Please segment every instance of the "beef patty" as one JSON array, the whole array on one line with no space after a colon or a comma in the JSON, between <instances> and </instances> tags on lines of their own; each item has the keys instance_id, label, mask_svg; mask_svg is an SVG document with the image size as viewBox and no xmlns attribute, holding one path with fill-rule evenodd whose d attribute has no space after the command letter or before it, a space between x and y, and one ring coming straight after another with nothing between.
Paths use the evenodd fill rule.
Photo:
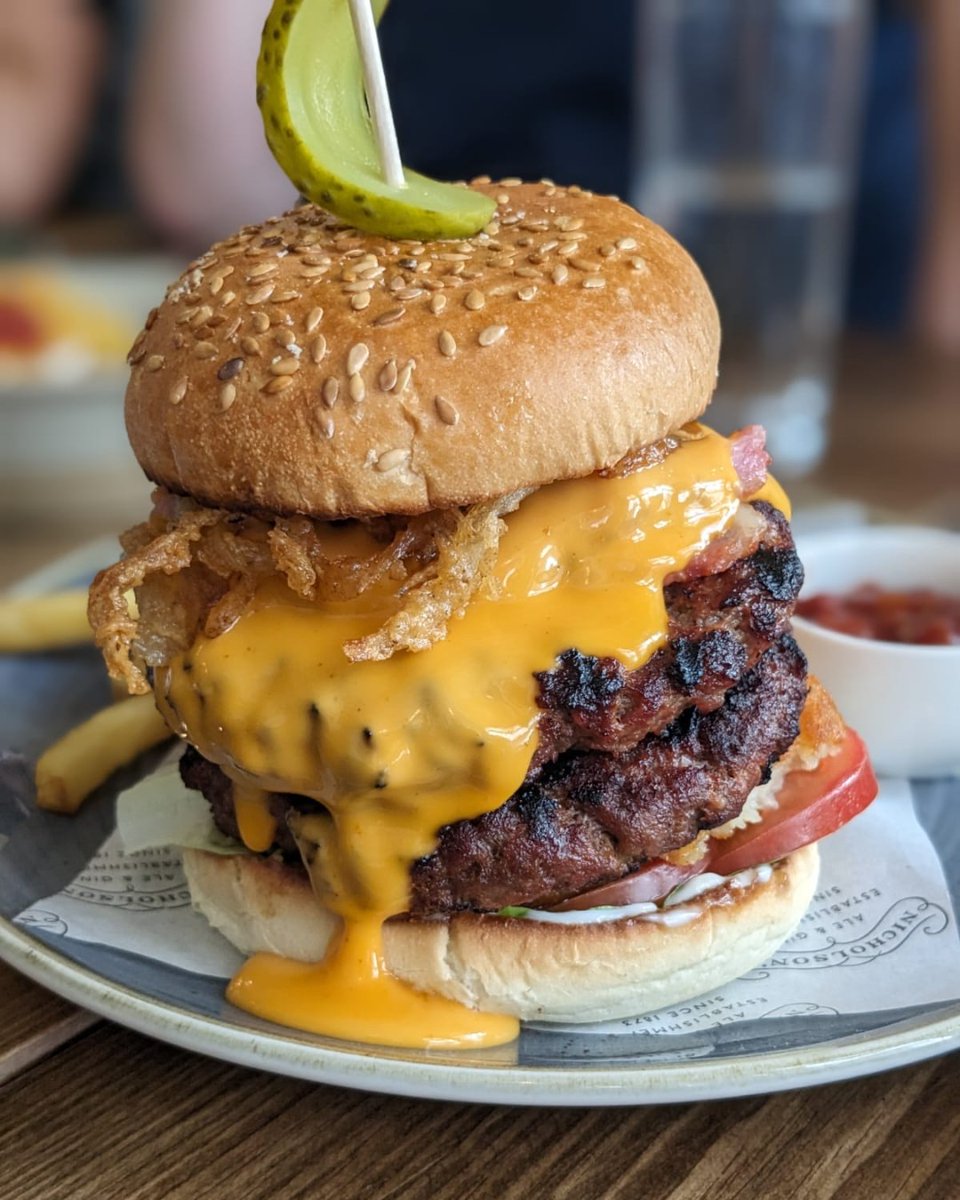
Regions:
<instances>
[{"instance_id":1,"label":"beef patty","mask_svg":"<svg viewBox=\"0 0 960 1200\"><path fill-rule=\"evenodd\" d=\"M795 740L807 691L805 658L789 634L767 652L728 694L724 705L705 715L689 707L661 733L652 733L625 752L570 751L530 774L515 794L496 811L441 829L436 850L413 866L411 912L421 915L459 909L495 910L510 904L548 905L625 875L643 863L689 843L700 830L714 828L737 816L751 790L769 778L771 766Z\"/></svg>"}]
</instances>

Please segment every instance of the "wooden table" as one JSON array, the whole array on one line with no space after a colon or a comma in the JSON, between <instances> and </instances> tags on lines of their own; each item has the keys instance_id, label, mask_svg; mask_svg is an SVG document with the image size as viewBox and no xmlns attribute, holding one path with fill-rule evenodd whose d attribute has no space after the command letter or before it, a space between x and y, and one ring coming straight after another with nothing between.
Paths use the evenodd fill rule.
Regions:
<instances>
[{"instance_id":1,"label":"wooden table","mask_svg":"<svg viewBox=\"0 0 960 1200\"><path fill-rule=\"evenodd\" d=\"M357 1093L260 1074L173 1049L81 1013L0 965L0 1199L5 1200L198 1200L202 1197L445 1200L545 1197L703 1200L958 1200L960 1196L960 1055L848 1083L743 1100L615 1110L532 1110L408 1100ZM937 360L904 346L850 342L843 358L830 454L819 476L793 491L804 503L838 495L862 499L881 513L960 526L960 363ZM63 536L51 530L0 534L0 586L65 546Z\"/></svg>"}]
</instances>

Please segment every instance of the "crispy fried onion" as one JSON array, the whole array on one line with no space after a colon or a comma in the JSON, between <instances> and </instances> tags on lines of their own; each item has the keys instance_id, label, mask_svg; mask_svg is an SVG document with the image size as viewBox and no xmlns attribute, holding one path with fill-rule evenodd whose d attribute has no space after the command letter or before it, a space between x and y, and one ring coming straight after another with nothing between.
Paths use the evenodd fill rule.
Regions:
<instances>
[{"instance_id":1,"label":"crispy fried onion","mask_svg":"<svg viewBox=\"0 0 960 1200\"><path fill-rule=\"evenodd\" d=\"M352 661L384 659L401 650L421 651L445 636L449 620L460 615L480 588L492 588L491 574L505 527L502 517L516 508L529 489L461 510L436 511L404 520L387 518L351 523L361 536L354 541L333 536L330 524L305 517L269 519L202 507L158 489L151 518L122 536L124 559L99 574L91 589L88 615L111 674L125 681L131 692L148 691L147 669L164 665L189 647L200 631L213 638L226 631L245 610L258 586L271 577L282 579L294 594L312 601L348 601L381 584L392 589L398 605L378 630L343 647ZM134 589L139 613L131 615L125 594Z\"/></svg>"}]
</instances>

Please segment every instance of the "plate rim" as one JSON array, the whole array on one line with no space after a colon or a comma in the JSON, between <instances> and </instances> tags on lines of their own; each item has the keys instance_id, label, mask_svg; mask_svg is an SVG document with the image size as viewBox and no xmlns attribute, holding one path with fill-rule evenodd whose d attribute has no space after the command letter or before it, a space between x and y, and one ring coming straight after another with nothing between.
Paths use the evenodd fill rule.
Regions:
<instances>
[{"instance_id":1,"label":"plate rim","mask_svg":"<svg viewBox=\"0 0 960 1200\"><path fill-rule=\"evenodd\" d=\"M792 1050L753 1053L733 1059L667 1063L638 1062L613 1068L579 1062L570 1066L511 1066L420 1062L377 1055L375 1046L368 1053L334 1049L247 1029L149 997L81 965L0 916L0 958L38 984L100 1016L145 1035L218 1060L324 1084L411 1098L508 1105L597 1107L691 1102L745 1097L838 1082L916 1063L960 1047L960 1003L936 1019L917 1025L917 1019L883 1034L862 1034Z\"/></svg>"}]
</instances>

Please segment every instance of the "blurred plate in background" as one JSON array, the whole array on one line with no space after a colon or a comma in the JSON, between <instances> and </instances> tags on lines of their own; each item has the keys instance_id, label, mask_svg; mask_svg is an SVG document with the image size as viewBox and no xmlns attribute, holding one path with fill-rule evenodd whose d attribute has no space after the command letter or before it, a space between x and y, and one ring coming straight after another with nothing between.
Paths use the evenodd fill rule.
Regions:
<instances>
[{"instance_id":1,"label":"blurred plate in background","mask_svg":"<svg viewBox=\"0 0 960 1200\"><path fill-rule=\"evenodd\" d=\"M147 486L127 444L122 415L127 373L125 354L151 307L158 303L178 269L171 259L147 257L22 260L0 267L0 524L80 528L103 522L119 525L143 509Z\"/></svg>"}]
</instances>

